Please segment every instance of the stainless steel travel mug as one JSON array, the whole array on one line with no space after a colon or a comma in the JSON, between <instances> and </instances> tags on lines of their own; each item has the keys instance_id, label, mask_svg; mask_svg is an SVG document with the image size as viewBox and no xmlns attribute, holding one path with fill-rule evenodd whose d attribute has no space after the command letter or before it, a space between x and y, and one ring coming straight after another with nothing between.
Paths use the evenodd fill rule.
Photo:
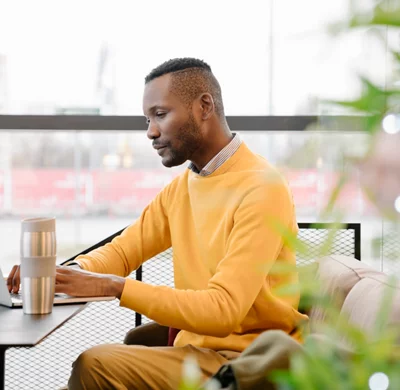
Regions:
<instances>
[{"instance_id":1,"label":"stainless steel travel mug","mask_svg":"<svg viewBox=\"0 0 400 390\"><path fill-rule=\"evenodd\" d=\"M55 289L56 261L56 233L55 218L30 218L22 221L21 228L21 240L20 244L21 266L21 276L22 292L23 310L25 314L46 314L52 311Z\"/></svg>"}]
</instances>

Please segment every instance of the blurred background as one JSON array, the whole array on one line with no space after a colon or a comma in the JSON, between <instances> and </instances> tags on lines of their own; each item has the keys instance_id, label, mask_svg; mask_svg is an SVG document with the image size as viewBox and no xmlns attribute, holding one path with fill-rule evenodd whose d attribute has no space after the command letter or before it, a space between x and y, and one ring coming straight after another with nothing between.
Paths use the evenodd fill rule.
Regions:
<instances>
[{"instance_id":1,"label":"blurred background","mask_svg":"<svg viewBox=\"0 0 400 390\"><path fill-rule=\"evenodd\" d=\"M328 103L330 99L349 100L360 96L361 84L357 76L363 75L380 87L388 89L399 84L398 70L388 55L389 48L400 50L399 36L383 27L365 27L345 36L333 36L327 29L330 23L347 18L354 11L349 0L337 0L333 2L281 0L217 1L205 0L201 3L179 0L143 2L118 0L112 1L0 1L0 114L21 116L42 115L54 115L54 124L64 115L142 116L142 95L145 75L153 68L169 58L191 56L203 59L210 64L221 85L227 115L251 119L257 116L298 118L302 116L336 116L349 114L345 108ZM63 260L133 222L159 190L187 167L164 168L145 134L146 125L143 117L143 128L134 130L62 129L0 128L0 265L4 273L8 273L12 265L19 262L20 219L27 217L57 215L58 262ZM348 169L347 160L364 155L369 143L369 135L348 125L328 133L317 124L310 131L270 129L252 131L244 125L238 132L250 148L264 156L286 174L293 192L299 222L321 221L321 214L340 175ZM343 213L343 222L362 222L362 260L389 273L400 273L400 268L394 261L400 252L400 245L396 243L397 228L381 216L362 190L357 172L352 171L351 179L344 188L335 207ZM358 7L369 7L373 1L358 2ZM386 45L382 45L377 36L383 37Z\"/></svg>"}]
</instances>

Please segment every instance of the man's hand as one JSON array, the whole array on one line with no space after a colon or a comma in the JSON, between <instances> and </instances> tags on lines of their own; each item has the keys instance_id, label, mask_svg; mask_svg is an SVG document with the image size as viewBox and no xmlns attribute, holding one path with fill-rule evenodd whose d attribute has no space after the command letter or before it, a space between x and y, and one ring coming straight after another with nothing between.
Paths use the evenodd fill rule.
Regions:
<instances>
[{"instance_id":1,"label":"man's hand","mask_svg":"<svg viewBox=\"0 0 400 390\"><path fill-rule=\"evenodd\" d=\"M114 275L94 273L82 270L72 269L67 266L63 267L57 267L56 272L56 280L55 293L64 293L73 296L81 297L100 296L114 296L120 299L125 283L125 278L119 277Z\"/></svg>"},{"instance_id":2,"label":"man's hand","mask_svg":"<svg viewBox=\"0 0 400 390\"><path fill-rule=\"evenodd\" d=\"M9 292L18 293L20 286L20 266L18 265L14 265L8 276L7 281L7 285Z\"/></svg>"}]
</instances>

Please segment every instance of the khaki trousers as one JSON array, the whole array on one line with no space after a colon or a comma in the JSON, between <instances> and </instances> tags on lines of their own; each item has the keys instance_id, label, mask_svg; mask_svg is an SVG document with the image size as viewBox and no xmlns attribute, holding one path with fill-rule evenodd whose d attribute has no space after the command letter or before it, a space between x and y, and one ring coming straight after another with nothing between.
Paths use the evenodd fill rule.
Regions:
<instances>
[{"instance_id":1,"label":"khaki trousers","mask_svg":"<svg viewBox=\"0 0 400 390\"><path fill-rule=\"evenodd\" d=\"M149 347L137 345L129 345L111 344L97 346L83 352L73 364L73 370L68 385L69 390L121 389L177 390L182 377L182 364L186 356L191 355L195 357L205 378L211 377L225 363L230 359L239 356L236 352L219 353L212 350L194 347L190 345L183 347Z\"/></svg>"}]
</instances>

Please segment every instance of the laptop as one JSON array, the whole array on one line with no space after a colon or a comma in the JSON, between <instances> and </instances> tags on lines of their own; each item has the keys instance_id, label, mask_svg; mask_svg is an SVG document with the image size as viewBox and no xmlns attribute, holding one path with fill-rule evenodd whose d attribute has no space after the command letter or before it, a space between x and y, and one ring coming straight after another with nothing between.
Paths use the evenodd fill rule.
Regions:
<instances>
[{"instance_id":1,"label":"laptop","mask_svg":"<svg viewBox=\"0 0 400 390\"><path fill-rule=\"evenodd\" d=\"M0 267L0 305L5 306L12 308L18 308L22 307L22 296L20 292L17 294L9 293L6 280L4 277ZM77 297L66 295L67 294L55 293L54 304L55 305L82 303L100 301L110 301L116 298L113 296L89 297Z\"/></svg>"}]
</instances>

